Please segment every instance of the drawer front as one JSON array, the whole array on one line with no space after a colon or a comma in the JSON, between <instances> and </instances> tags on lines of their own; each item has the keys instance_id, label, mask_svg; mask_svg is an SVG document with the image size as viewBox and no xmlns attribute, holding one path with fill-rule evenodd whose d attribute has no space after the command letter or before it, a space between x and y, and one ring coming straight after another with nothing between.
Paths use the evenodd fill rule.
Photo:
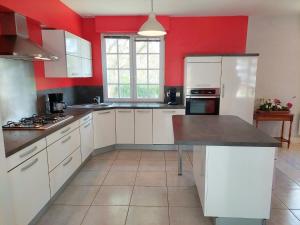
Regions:
<instances>
[{"instance_id":1,"label":"drawer front","mask_svg":"<svg viewBox=\"0 0 300 225\"><path fill-rule=\"evenodd\" d=\"M47 159L47 154L45 149L33 157L12 170L8 174L10 180L11 186L11 190L14 216L15 220L15 225L24 225L29 223L47 203L50 199L49 181Z\"/></svg>"},{"instance_id":2,"label":"drawer front","mask_svg":"<svg viewBox=\"0 0 300 225\"><path fill-rule=\"evenodd\" d=\"M14 154L7 158L7 171L11 170L12 169L20 164L31 157L36 154L42 150L46 148L46 139L44 138L29 146Z\"/></svg>"},{"instance_id":3,"label":"drawer front","mask_svg":"<svg viewBox=\"0 0 300 225\"><path fill-rule=\"evenodd\" d=\"M80 134L79 129L77 129L72 132L48 147L47 146L48 157L49 171L53 170L54 168L79 147L80 147Z\"/></svg>"},{"instance_id":4,"label":"drawer front","mask_svg":"<svg viewBox=\"0 0 300 225\"><path fill-rule=\"evenodd\" d=\"M63 137L71 132L77 128L78 128L80 123L79 120L70 124L50 135L46 137L47 145L48 146L52 144Z\"/></svg>"},{"instance_id":5,"label":"drawer front","mask_svg":"<svg viewBox=\"0 0 300 225\"><path fill-rule=\"evenodd\" d=\"M80 125L82 125L86 123L87 121L92 120L93 116L92 118L92 113L89 114L80 119Z\"/></svg>"},{"instance_id":6,"label":"drawer front","mask_svg":"<svg viewBox=\"0 0 300 225\"><path fill-rule=\"evenodd\" d=\"M80 127L81 142L81 146L82 161L85 161L92 152L93 152L94 148L94 139L93 128L93 124L91 120L87 122Z\"/></svg>"},{"instance_id":7,"label":"drawer front","mask_svg":"<svg viewBox=\"0 0 300 225\"><path fill-rule=\"evenodd\" d=\"M68 179L76 170L81 164L81 155L79 147L77 150L68 157L52 171L49 174L50 180L50 184L51 196L52 198L55 194L63 185Z\"/></svg>"}]
</instances>

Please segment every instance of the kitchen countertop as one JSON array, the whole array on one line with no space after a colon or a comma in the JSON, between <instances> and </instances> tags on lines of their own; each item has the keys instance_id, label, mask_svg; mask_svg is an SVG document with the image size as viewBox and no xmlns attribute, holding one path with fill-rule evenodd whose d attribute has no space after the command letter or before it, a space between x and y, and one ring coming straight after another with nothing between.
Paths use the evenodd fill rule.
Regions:
<instances>
[{"instance_id":1,"label":"kitchen countertop","mask_svg":"<svg viewBox=\"0 0 300 225\"><path fill-rule=\"evenodd\" d=\"M174 136L175 144L182 145L200 145L223 146L246 146L269 147L280 147L281 143L275 139L236 116L229 116L224 115L220 116L204 115L192 115L184 116L180 115L176 115L172 117L173 121Z\"/></svg>"},{"instance_id":2,"label":"kitchen countertop","mask_svg":"<svg viewBox=\"0 0 300 225\"><path fill-rule=\"evenodd\" d=\"M113 109L119 108L138 109L138 108L143 109L184 109L184 105L170 105L159 103L113 103L108 106L101 106L94 104L89 104L89 106L79 105L75 105L68 108L65 112L66 115L73 115L74 117L66 121L65 122L54 127L46 130L4 130L3 133L4 137L5 153L6 157L8 157L30 145L58 130L62 128L83 117L91 112L95 111Z\"/></svg>"}]
</instances>

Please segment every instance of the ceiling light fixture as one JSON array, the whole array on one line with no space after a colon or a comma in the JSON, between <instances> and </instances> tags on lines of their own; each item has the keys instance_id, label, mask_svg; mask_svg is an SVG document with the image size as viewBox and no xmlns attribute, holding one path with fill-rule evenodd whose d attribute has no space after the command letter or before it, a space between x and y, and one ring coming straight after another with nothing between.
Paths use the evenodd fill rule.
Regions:
<instances>
[{"instance_id":1,"label":"ceiling light fixture","mask_svg":"<svg viewBox=\"0 0 300 225\"><path fill-rule=\"evenodd\" d=\"M164 28L159 22L156 18L156 16L154 12L153 11L153 0L151 0L151 12L148 17L147 21L141 26L138 32L138 34L142 36L146 36L153 37L162 36L166 35L166 32Z\"/></svg>"}]
</instances>

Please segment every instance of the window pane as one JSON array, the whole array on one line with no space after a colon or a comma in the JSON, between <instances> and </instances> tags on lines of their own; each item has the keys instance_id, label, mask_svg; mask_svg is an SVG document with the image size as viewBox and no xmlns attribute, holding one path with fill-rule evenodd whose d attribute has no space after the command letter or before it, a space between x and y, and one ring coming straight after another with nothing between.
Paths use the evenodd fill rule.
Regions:
<instances>
[{"instance_id":1,"label":"window pane","mask_svg":"<svg viewBox=\"0 0 300 225\"><path fill-rule=\"evenodd\" d=\"M137 83L140 84L147 84L147 70L137 70Z\"/></svg>"},{"instance_id":2,"label":"window pane","mask_svg":"<svg viewBox=\"0 0 300 225\"><path fill-rule=\"evenodd\" d=\"M117 53L117 39L105 39L106 43L105 42L106 48L106 52L109 53Z\"/></svg>"},{"instance_id":3,"label":"window pane","mask_svg":"<svg viewBox=\"0 0 300 225\"><path fill-rule=\"evenodd\" d=\"M149 68L152 69L159 69L159 54L151 54L153 55L149 55Z\"/></svg>"},{"instance_id":4,"label":"window pane","mask_svg":"<svg viewBox=\"0 0 300 225\"><path fill-rule=\"evenodd\" d=\"M118 83L118 70L107 70L107 83L116 83L114 84Z\"/></svg>"},{"instance_id":5,"label":"window pane","mask_svg":"<svg viewBox=\"0 0 300 225\"><path fill-rule=\"evenodd\" d=\"M146 85L137 85L137 98L147 98L148 96L148 86Z\"/></svg>"},{"instance_id":6,"label":"window pane","mask_svg":"<svg viewBox=\"0 0 300 225\"><path fill-rule=\"evenodd\" d=\"M121 53L129 53L129 39L119 39L118 42L118 52Z\"/></svg>"},{"instance_id":7,"label":"window pane","mask_svg":"<svg viewBox=\"0 0 300 225\"><path fill-rule=\"evenodd\" d=\"M123 55L119 55L119 68L129 69L130 68L129 55L130 54L121 54Z\"/></svg>"},{"instance_id":8,"label":"window pane","mask_svg":"<svg viewBox=\"0 0 300 225\"><path fill-rule=\"evenodd\" d=\"M147 53L147 42L137 41L136 44L136 53Z\"/></svg>"},{"instance_id":9,"label":"window pane","mask_svg":"<svg viewBox=\"0 0 300 225\"><path fill-rule=\"evenodd\" d=\"M108 98L117 98L119 97L118 92L118 85L108 85Z\"/></svg>"},{"instance_id":10,"label":"window pane","mask_svg":"<svg viewBox=\"0 0 300 225\"><path fill-rule=\"evenodd\" d=\"M136 65L138 69L147 69L147 55L145 54L137 54L136 57Z\"/></svg>"},{"instance_id":11,"label":"window pane","mask_svg":"<svg viewBox=\"0 0 300 225\"><path fill-rule=\"evenodd\" d=\"M159 70L149 70L149 83L152 84L159 84Z\"/></svg>"},{"instance_id":12,"label":"window pane","mask_svg":"<svg viewBox=\"0 0 300 225\"><path fill-rule=\"evenodd\" d=\"M107 62L107 68L118 68L118 59L116 54L107 54L107 58L106 56Z\"/></svg>"},{"instance_id":13,"label":"window pane","mask_svg":"<svg viewBox=\"0 0 300 225\"><path fill-rule=\"evenodd\" d=\"M159 98L159 90L160 92L159 88L159 85L149 85L148 88L148 97L151 98Z\"/></svg>"},{"instance_id":14,"label":"window pane","mask_svg":"<svg viewBox=\"0 0 300 225\"><path fill-rule=\"evenodd\" d=\"M149 53L159 53L160 51L160 42L156 41L154 42L148 42L149 46Z\"/></svg>"},{"instance_id":15,"label":"window pane","mask_svg":"<svg viewBox=\"0 0 300 225\"><path fill-rule=\"evenodd\" d=\"M119 73L120 84L130 84L130 71L128 70L120 70Z\"/></svg>"},{"instance_id":16,"label":"window pane","mask_svg":"<svg viewBox=\"0 0 300 225\"><path fill-rule=\"evenodd\" d=\"M130 85L120 85L119 88L120 94L120 98L130 98Z\"/></svg>"}]
</instances>

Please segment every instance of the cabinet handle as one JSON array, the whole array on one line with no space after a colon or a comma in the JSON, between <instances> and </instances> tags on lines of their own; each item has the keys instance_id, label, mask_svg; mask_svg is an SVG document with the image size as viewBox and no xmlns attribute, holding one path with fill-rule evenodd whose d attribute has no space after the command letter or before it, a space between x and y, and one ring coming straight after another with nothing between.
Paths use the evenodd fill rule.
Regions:
<instances>
[{"instance_id":1,"label":"cabinet handle","mask_svg":"<svg viewBox=\"0 0 300 225\"><path fill-rule=\"evenodd\" d=\"M73 159L73 157L70 157L67 162L66 162L62 165L65 166L69 164Z\"/></svg>"},{"instance_id":2,"label":"cabinet handle","mask_svg":"<svg viewBox=\"0 0 300 225\"><path fill-rule=\"evenodd\" d=\"M90 126L91 124L92 123L89 123L83 127L86 128Z\"/></svg>"},{"instance_id":3,"label":"cabinet handle","mask_svg":"<svg viewBox=\"0 0 300 225\"><path fill-rule=\"evenodd\" d=\"M226 85L222 84L222 98L224 98L225 94L225 86Z\"/></svg>"},{"instance_id":4,"label":"cabinet handle","mask_svg":"<svg viewBox=\"0 0 300 225\"><path fill-rule=\"evenodd\" d=\"M87 121L90 117L89 116L85 118L84 117L83 121Z\"/></svg>"},{"instance_id":5,"label":"cabinet handle","mask_svg":"<svg viewBox=\"0 0 300 225\"><path fill-rule=\"evenodd\" d=\"M61 134L63 134L67 132L72 128L70 127L68 127L68 128L62 131L61 130Z\"/></svg>"},{"instance_id":6,"label":"cabinet handle","mask_svg":"<svg viewBox=\"0 0 300 225\"><path fill-rule=\"evenodd\" d=\"M107 112L98 112L99 115L103 114L107 114L111 112L109 111L105 111Z\"/></svg>"},{"instance_id":7,"label":"cabinet handle","mask_svg":"<svg viewBox=\"0 0 300 225\"><path fill-rule=\"evenodd\" d=\"M70 140L71 138L71 136L69 136L64 140L60 142L63 144L64 144Z\"/></svg>"},{"instance_id":8,"label":"cabinet handle","mask_svg":"<svg viewBox=\"0 0 300 225\"><path fill-rule=\"evenodd\" d=\"M164 111L162 112L169 113L176 113L176 111Z\"/></svg>"},{"instance_id":9,"label":"cabinet handle","mask_svg":"<svg viewBox=\"0 0 300 225\"><path fill-rule=\"evenodd\" d=\"M36 158L36 159L27 165L22 168L21 167L21 171L24 171L28 169L38 162L38 158Z\"/></svg>"},{"instance_id":10,"label":"cabinet handle","mask_svg":"<svg viewBox=\"0 0 300 225\"><path fill-rule=\"evenodd\" d=\"M138 113L150 113L152 111L148 110L143 110L145 111L141 110L137 110Z\"/></svg>"},{"instance_id":11,"label":"cabinet handle","mask_svg":"<svg viewBox=\"0 0 300 225\"><path fill-rule=\"evenodd\" d=\"M125 113L129 113L133 111L131 110L119 110L116 112Z\"/></svg>"},{"instance_id":12,"label":"cabinet handle","mask_svg":"<svg viewBox=\"0 0 300 225\"><path fill-rule=\"evenodd\" d=\"M37 150L37 146L34 146L34 147L26 152L19 155L20 158L22 158L32 153Z\"/></svg>"}]
</instances>

